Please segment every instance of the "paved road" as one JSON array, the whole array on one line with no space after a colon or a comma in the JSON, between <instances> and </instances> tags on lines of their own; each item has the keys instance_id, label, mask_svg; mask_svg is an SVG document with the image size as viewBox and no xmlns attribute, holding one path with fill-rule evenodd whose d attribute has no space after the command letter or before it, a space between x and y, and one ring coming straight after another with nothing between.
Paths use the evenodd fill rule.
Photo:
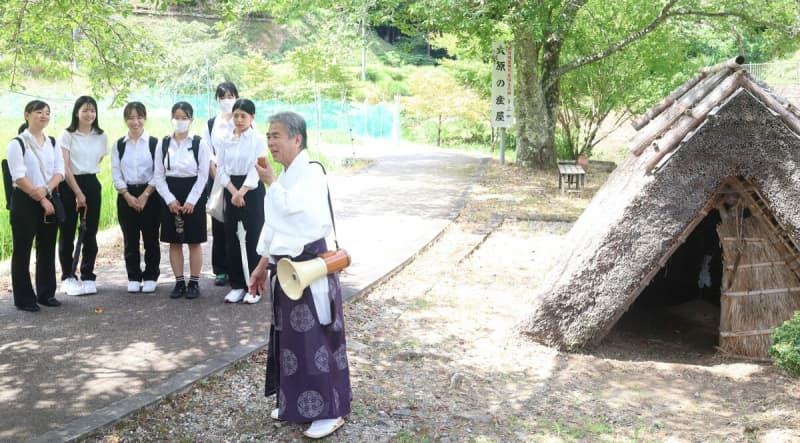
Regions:
<instances>
[{"instance_id":1,"label":"paved road","mask_svg":"<svg viewBox=\"0 0 800 443\"><path fill-rule=\"evenodd\" d=\"M202 377L215 372L265 345L268 306L265 302L254 306L222 304L225 289L213 287L207 264L200 284L204 295L196 300L168 299L172 278L164 253L158 291L155 295L126 294L123 263L98 270L98 295L82 297L59 296L64 303L61 308L43 308L38 315L15 310L9 293L0 295L0 441L60 441L76 437L163 397ZM402 149L359 150L358 157L370 157L372 164L355 174L330 177L340 245L350 252L355 261L343 278L346 296L352 297L397 268L438 235L455 216L474 177L480 170L481 158L453 152L409 147ZM331 148L329 155L350 155Z\"/></svg>"}]
</instances>

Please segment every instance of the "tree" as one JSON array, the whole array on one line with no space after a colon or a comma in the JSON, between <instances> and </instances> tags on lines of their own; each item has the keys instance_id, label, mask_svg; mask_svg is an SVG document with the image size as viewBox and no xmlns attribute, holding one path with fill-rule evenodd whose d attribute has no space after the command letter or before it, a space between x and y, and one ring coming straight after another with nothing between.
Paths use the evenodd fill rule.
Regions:
<instances>
[{"instance_id":1,"label":"tree","mask_svg":"<svg viewBox=\"0 0 800 443\"><path fill-rule=\"evenodd\" d=\"M93 0L54 1L6 0L0 7L0 44L6 50L0 57L0 80L9 85L12 90L21 89L24 76L41 75L45 77L65 77L78 73L86 74L95 94L112 91L119 100L129 92L134 79L148 79L154 70L161 52L144 31L128 26L124 18L132 12L131 3L121 0L97 1Z\"/></svg>"},{"instance_id":2,"label":"tree","mask_svg":"<svg viewBox=\"0 0 800 443\"><path fill-rule=\"evenodd\" d=\"M542 168L554 168L556 163L555 132L561 93L561 83L565 75L584 68L628 49L666 23L716 23L722 30L734 23L740 27L756 26L782 42L781 36L797 36L799 15L797 2L790 0L663 0L655 2L640 0L623 0L616 2L596 0L506 0L484 1L462 0L417 0L394 2L392 17L398 24L451 33L468 39L479 38L487 49L491 40L504 38L513 42L516 50L516 82L517 159L525 164ZM565 48L577 39L586 38L586 26L604 30L605 38L585 42L585 52L572 54L566 59ZM609 8L624 12L625 20L619 20L619 14L607 14Z\"/></svg>"},{"instance_id":3,"label":"tree","mask_svg":"<svg viewBox=\"0 0 800 443\"><path fill-rule=\"evenodd\" d=\"M424 68L416 71L408 78L412 96L403 99L403 108L416 120L422 122L432 120L436 122L436 145L441 147L443 125L448 120L460 119L470 122L472 126L481 125L484 114L480 111L480 106L484 101L473 91L460 87L446 72L432 68Z\"/></svg>"}]
</instances>

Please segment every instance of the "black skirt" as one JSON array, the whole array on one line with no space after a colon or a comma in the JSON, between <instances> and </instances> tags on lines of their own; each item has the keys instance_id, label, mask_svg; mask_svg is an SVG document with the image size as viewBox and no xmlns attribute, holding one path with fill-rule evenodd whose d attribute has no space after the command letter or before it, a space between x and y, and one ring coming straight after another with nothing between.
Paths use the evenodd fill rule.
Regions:
<instances>
[{"instance_id":1,"label":"black skirt","mask_svg":"<svg viewBox=\"0 0 800 443\"><path fill-rule=\"evenodd\" d=\"M171 212L162 197L160 242L189 244L204 243L207 239L207 218L205 209L207 197L205 189L197 202L192 214L180 214L180 218ZM193 177L167 177L166 181L169 189L182 206L197 179ZM182 233L179 227L180 223L182 219Z\"/></svg>"}]
</instances>

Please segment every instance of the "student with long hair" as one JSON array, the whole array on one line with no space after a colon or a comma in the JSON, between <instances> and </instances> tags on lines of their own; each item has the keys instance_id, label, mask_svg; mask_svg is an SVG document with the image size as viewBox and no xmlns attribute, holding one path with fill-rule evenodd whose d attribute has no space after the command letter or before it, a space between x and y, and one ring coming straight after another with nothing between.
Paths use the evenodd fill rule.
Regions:
<instances>
[{"instance_id":1,"label":"student with long hair","mask_svg":"<svg viewBox=\"0 0 800 443\"><path fill-rule=\"evenodd\" d=\"M218 140L217 171L217 178L224 187L224 224L231 290L224 299L229 303L243 302L249 304L257 303L261 297L259 293L247 293L248 279L260 259L256 248L264 219L264 204L265 188L259 177L255 167L258 157L265 157L267 147L266 138L254 130L252 126L256 111L254 103L247 99L238 99L233 106L232 111L234 130L224 137ZM248 267L247 271L243 270L242 254L238 232L240 223L245 233L245 245Z\"/></svg>"},{"instance_id":2,"label":"student with long hair","mask_svg":"<svg viewBox=\"0 0 800 443\"><path fill-rule=\"evenodd\" d=\"M220 154L219 152L221 141L230 135L235 128L232 117L233 105L240 96L236 87L232 82L222 82L217 86L215 95L219 106L219 114L209 119L204 129L203 138L209 145L211 149L211 165L208 189L209 193L217 176L217 158ZM226 252L224 222L212 217L212 243L211 254L212 270L215 275L215 286L225 286L229 279L229 266Z\"/></svg>"},{"instance_id":3,"label":"student with long hair","mask_svg":"<svg viewBox=\"0 0 800 443\"><path fill-rule=\"evenodd\" d=\"M59 259L62 273L61 278L63 291L70 295L80 295L93 294L97 292L94 269L98 251L97 238L101 209L102 188L97 176L101 160L108 152L108 137L100 127L98 121L98 107L95 99L89 96L81 96L76 101L73 108L70 125L62 132L57 144L61 149L65 168L65 184L59 187L66 214L65 221L59 224ZM79 217L85 217L86 229L83 239L79 281L76 274L72 272L76 230Z\"/></svg>"},{"instance_id":4,"label":"student with long hair","mask_svg":"<svg viewBox=\"0 0 800 443\"><path fill-rule=\"evenodd\" d=\"M117 202L117 214L124 241L124 257L128 281L128 293L153 293L156 289L161 255L158 238L159 228L159 198L150 196L155 192L154 172L155 152L158 142L157 138L149 136L144 127L147 116L146 108L141 102L135 101L127 104L123 111L123 116L128 129L128 134L118 140L111 148L111 169L114 186L118 193ZM144 249L145 270L141 269L140 239Z\"/></svg>"},{"instance_id":5,"label":"student with long hair","mask_svg":"<svg viewBox=\"0 0 800 443\"><path fill-rule=\"evenodd\" d=\"M193 108L189 103L181 101L173 105L171 112L174 131L171 136L166 136L156 149L154 177L156 188L163 201L161 205L161 225L160 240L169 244L170 263L176 283L169 297L193 299L200 296L199 285L199 276L202 265L202 245L207 239L207 218L205 210L207 195L205 189L210 166L210 150L206 142L198 136L193 136L190 132L190 127L193 120ZM188 244L189 256L190 279L187 286L184 274L183 244Z\"/></svg>"},{"instance_id":6,"label":"student with long hair","mask_svg":"<svg viewBox=\"0 0 800 443\"><path fill-rule=\"evenodd\" d=\"M62 180L64 175L64 163L62 155L55 147L54 139L43 132L50 119L50 109L48 104L39 100L33 100L27 104L24 110L25 123L19 128L19 135L10 142L6 151L13 187L10 202L10 221L13 245L11 263L12 285L14 304L20 310L34 312L41 310L37 304L55 307L61 304L55 297L56 287L55 251L57 229L52 192ZM36 252L36 290L34 291L29 270L31 251L35 239Z\"/></svg>"}]
</instances>

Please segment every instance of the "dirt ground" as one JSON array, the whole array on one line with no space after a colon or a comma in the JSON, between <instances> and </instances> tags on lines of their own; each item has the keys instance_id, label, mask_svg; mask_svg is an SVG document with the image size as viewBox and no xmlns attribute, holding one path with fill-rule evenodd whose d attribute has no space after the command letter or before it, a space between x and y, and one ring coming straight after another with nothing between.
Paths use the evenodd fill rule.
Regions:
<instances>
[{"instance_id":1,"label":"dirt ground","mask_svg":"<svg viewBox=\"0 0 800 443\"><path fill-rule=\"evenodd\" d=\"M345 306L354 409L345 426L327 440L334 442L668 441L673 442L740 441L800 441L800 383L767 363L726 358L715 350L713 326L709 334L708 312L691 307L653 317L626 316L601 345L583 354L564 353L526 340L515 328L550 268L553 256L564 248L563 237L609 171L603 164L588 177L587 189L581 193L558 193L557 178L491 162L484 177L473 187L468 204L456 222L434 243L391 280ZM226 371L88 438L87 441L303 441L302 426L272 421L268 416L276 401L263 397L264 352L255 354Z\"/></svg>"}]
</instances>

